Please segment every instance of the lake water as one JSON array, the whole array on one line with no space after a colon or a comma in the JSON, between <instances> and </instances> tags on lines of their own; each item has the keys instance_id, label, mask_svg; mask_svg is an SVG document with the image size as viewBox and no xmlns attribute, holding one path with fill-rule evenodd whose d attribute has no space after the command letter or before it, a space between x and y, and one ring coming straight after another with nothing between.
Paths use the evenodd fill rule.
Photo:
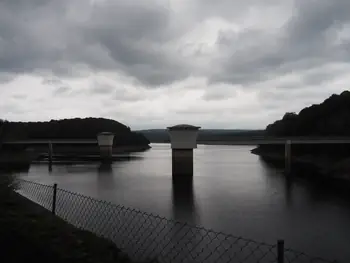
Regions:
<instances>
[{"instance_id":1,"label":"lake water","mask_svg":"<svg viewBox=\"0 0 350 263\"><path fill-rule=\"evenodd\" d=\"M267 165L257 156L250 153L252 146L219 146L199 145L194 154L194 172L193 187L173 187L171 173L171 150L169 144L152 144L152 149L145 152L131 154L132 158L128 160L115 162L110 169L104 169L98 164L57 165L53 167L53 171L49 174L47 164L33 164L27 173L20 173L23 178L47 184L57 183L59 187L65 189L159 215L235 235L273 244L279 239L284 239L287 246L313 255L340 260L340 262L350 262L350 197L302 180L286 181L280 170Z\"/></svg>"}]
</instances>

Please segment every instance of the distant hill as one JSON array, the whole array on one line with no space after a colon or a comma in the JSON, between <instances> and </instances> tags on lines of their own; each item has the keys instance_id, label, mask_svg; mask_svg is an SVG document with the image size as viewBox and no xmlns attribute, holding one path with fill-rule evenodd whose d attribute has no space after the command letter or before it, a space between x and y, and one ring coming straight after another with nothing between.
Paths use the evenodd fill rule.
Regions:
<instances>
[{"instance_id":1,"label":"distant hill","mask_svg":"<svg viewBox=\"0 0 350 263\"><path fill-rule=\"evenodd\" d=\"M283 118L274 122L266 127L265 133L269 136L283 137L284 136L330 136L334 137L339 136L350 136L350 91L345 91L338 95L334 94L322 102L303 109L298 114L294 113L286 113ZM342 157L350 155L350 145L295 145L292 152L296 155L306 154L319 155L323 154L333 158ZM284 150L283 147L268 145L260 145L254 152L278 151L282 154Z\"/></svg>"},{"instance_id":2,"label":"distant hill","mask_svg":"<svg viewBox=\"0 0 350 263\"><path fill-rule=\"evenodd\" d=\"M197 142L209 141L230 141L239 139L245 137L264 136L264 130L244 130L216 129L200 129L199 132ZM144 135L148 140L154 143L162 143L169 142L170 140L168 133L166 129L150 129L148 130L143 130L137 131Z\"/></svg>"},{"instance_id":3,"label":"distant hill","mask_svg":"<svg viewBox=\"0 0 350 263\"><path fill-rule=\"evenodd\" d=\"M350 91L345 91L339 95L333 95L320 104L310 106L300 111L299 114L293 113L286 113L283 118L274 122L266 127L266 134L270 136L350 136Z\"/></svg>"},{"instance_id":4,"label":"distant hill","mask_svg":"<svg viewBox=\"0 0 350 263\"><path fill-rule=\"evenodd\" d=\"M2 132L1 136L3 141L18 140L45 139L96 139L98 133L107 131L115 133L114 145L147 145L151 142L140 133L132 132L130 128L119 122L110 119L98 118L75 118L73 119L53 120L46 122L2 122L1 128Z\"/></svg>"},{"instance_id":5,"label":"distant hill","mask_svg":"<svg viewBox=\"0 0 350 263\"><path fill-rule=\"evenodd\" d=\"M288 136L296 137L296 136L345 137L350 136L350 91L345 91L338 95L334 94L321 103L302 109L299 114L293 113L286 113L282 118L267 126L265 132L267 136L283 137ZM309 145L303 144L292 144L292 159L297 165L312 167L308 174L313 175L315 171L332 178L345 179L350 183L350 144L313 144ZM284 161L284 145L260 145L251 152L260 155L263 159L273 161Z\"/></svg>"}]
</instances>

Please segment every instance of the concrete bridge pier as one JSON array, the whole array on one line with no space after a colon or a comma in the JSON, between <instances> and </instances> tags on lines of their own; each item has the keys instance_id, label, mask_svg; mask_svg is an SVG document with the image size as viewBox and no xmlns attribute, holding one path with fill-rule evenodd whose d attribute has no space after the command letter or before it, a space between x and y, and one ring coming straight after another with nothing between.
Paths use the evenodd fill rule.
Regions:
<instances>
[{"instance_id":1,"label":"concrete bridge pier","mask_svg":"<svg viewBox=\"0 0 350 263\"><path fill-rule=\"evenodd\" d=\"M113 146L114 134L109 132L102 132L97 135L98 143L100 150L100 155L102 163L111 162L112 158L113 150Z\"/></svg>"},{"instance_id":2,"label":"concrete bridge pier","mask_svg":"<svg viewBox=\"0 0 350 263\"><path fill-rule=\"evenodd\" d=\"M190 125L182 124L167 128L170 138L172 151L172 177L193 177L193 149L197 148L197 141L198 131L200 127Z\"/></svg>"},{"instance_id":3,"label":"concrete bridge pier","mask_svg":"<svg viewBox=\"0 0 350 263\"><path fill-rule=\"evenodd\" d=\"M285 173L288 177L291 173L291 164L292 158L291 153L292 155L291 150L291 140L287 140L285 144Z\"/></svg>"}]
</instances>

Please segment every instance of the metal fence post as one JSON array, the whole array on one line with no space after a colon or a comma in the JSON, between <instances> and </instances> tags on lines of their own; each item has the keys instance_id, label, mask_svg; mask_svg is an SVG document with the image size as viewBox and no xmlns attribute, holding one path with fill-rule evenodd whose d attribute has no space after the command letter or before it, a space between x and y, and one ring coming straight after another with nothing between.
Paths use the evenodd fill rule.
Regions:
<instances>
[{"instance_id":1,"label":"metal fence post","mask_svg":"<svg viewBox=\"0 0 350 263\"><path fill-rule=\"evenodd\" d=\"M284 263L284 240L278 240L277 243L277 262L280 263Z\"/></svg>"},{"instance_id":2,"label":"metal fence post","mask_svg":"<svg viewBox=\"0 0 350 263\"><path fill-rule=\"evenodd\" d=\"M56 211L56 207L57 191L57 184L56 182L53 186L53 195L52 210L52 214L54 214L55 216Z\"/></svg>"}]
</instances>

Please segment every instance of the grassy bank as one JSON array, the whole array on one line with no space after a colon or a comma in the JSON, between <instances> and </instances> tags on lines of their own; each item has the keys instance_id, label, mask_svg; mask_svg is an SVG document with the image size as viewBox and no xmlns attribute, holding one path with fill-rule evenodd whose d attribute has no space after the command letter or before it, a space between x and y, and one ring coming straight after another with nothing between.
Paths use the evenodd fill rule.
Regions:
<instances>
[{"instance_id":1,"label":"grassy bank","mask_svg":"<svg viewBox=\"0 0 350 263\"><path fill-rule=\"evenodd\" d=\"M11 190L8 186L7 175L0 174L0 240L1 256L5 262L66 262L103 263L130 262L126 256L109 240L95 236L91 232L80 230L60 219L54 216L48 211Z\"/></svg>"}]
</instances>

